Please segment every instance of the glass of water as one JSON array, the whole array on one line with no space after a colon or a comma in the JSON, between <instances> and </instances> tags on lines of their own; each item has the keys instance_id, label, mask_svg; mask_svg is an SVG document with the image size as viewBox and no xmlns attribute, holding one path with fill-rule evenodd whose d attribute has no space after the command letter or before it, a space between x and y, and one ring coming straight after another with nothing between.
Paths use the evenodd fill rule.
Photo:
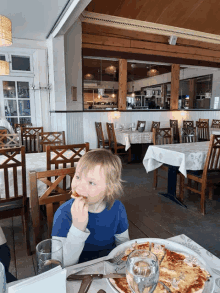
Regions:
<instances>
[{"instance_id":1,"label":"glass of water","mask_svg":"<svg viewBox=\"0 0 220 293\"><path fill-rule=\"evenodd\" d=\"M37 273L40 274L54 268L59 265L63 268L63 248L62 241L54 239L46 239L38 244L36 247L37 263Z\"/></svg>"},{"instance_id":2,"label":"glass of water","mask_svg":"<svg viewBox=\"0 0 220 293\"><path fill-rule=\"evenodd\" d=\"M159 276L159 267L158 260L156 255L149 251L143 250L134 250L129 256L127 260L126 267L126 277L130 288L133 293L141 293L146 292L150 293L154 292L158 282Z\"/></svg>"}]
</instances>

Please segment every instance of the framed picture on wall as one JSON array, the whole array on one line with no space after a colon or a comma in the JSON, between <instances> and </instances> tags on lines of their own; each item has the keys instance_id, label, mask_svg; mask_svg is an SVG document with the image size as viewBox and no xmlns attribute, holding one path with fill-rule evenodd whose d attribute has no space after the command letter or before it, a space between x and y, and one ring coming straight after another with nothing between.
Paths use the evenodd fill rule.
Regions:
<instances>
[{"instance_id":1,"label":"framed picture on wall","mask_svg":"<svg viewBox=\"0 0 220 293\"><path fill-rule=\"evenodd\" d=\"M71 89L71 93L72 101L77 101L77 87L72 86Z\"/></svg>"}]
</instances>

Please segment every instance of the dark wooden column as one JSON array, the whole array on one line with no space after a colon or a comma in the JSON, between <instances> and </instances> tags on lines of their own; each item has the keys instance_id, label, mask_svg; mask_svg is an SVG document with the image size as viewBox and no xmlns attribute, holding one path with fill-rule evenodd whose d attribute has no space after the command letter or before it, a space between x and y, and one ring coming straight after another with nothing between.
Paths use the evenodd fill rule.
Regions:
<instances>
[{"instance_id":1,"label":"dark wooden column","mask_svg":"<svg viewBox=\"0 0 220 293\"><path fill-rule=\"evenodd\" d=\"M178 64L172 64L171 71L171 93L170 106L170 110L174 110L178 109L178 105L179 91L179 81L180 69L180 65Z\"/></svg>"},{"instance_id":2,"label":"dark wooden column","mask_svg":"<svg viewBox=\"0 0 220 293\"><path fill-rule=\"evenodd\" d=\"M166 84L162 84L161 87L161 98L163 98L163 108L165 105L165 100L167 93L167 85Z\"/></svg>"},{"instance_id":3,"label":"dark wooden column","mask_svg":"<svg viewBox=\"0 0 220 293\"><path fill-rule=\"evenodd\" d=\"M127 60L123 59L120 59L119 62L119 86L118 103L118 109L121 110L126 110L126 106L127 88Z\"/></svg>"},{"instance_id":4,"label":"dark wooden column","mask_svg":"<svg viewBox=\"0 0 220 293\"><path fill-rule=\"evenodd\" d=\"M195 79L190 79L189 82L189 108L192 109L194 105L195 95Z\"/></svg>"}]
</instances>

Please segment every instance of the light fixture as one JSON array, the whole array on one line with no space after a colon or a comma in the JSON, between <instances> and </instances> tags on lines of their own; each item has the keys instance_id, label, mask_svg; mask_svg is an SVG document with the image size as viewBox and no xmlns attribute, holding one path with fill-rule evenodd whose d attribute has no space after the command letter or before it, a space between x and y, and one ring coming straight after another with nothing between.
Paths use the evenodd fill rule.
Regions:
<instances>
[{"instance_id":1,"label":"light fixture","mask_svg":"<svg viewBox=\"0 0 220 293\"><path fill-rule=\"evenodd\" d=\"M111 96L113 98L115 98L116 94L115 96L114 89L114 85L113 88L113 92Z\"/></svg>"},{"instance_id":2,"label":"light fixture","mask_svg":"<svg viewBox=\"0 0 220 293\"><path fill-rule=\"evenodd\" d=\"M171 35L169 39L169 44L172 45L176 45L177 40L177 36L173 35Z\"/></svg>"},{"instance_id":3,"label":"light fixture","mask_svg":"<svg viewBox=\"0 0 220 293\"><path fill-rule=\"evenodd\" d=\"M116 72L116 67L112 65L110 66L108 66L105 70L106 73L110 75L114 75Z\"/></svg>"},{"instance_id":4,"label":"light fixture","mask_svg":"<svg viewBox=\"0 0 220 293\"><path fill-rule=\"evenodd\" d=\"M135 97L134 86L132 86L132 92L131 96L134 97Z\"/></svg>"},{"instance_id":5,"label":"light fixture","mask_svg":"<svg viewBox=\"0 0 220 293\"><path fill-rule=\"evenodd\" d=\"M12 37L11 20L6 17L2 15L0 15L0 46L8 46L12 45Z\"/></svg>"},{"instance_id":6,"label":"light fixture","mask_svg":"<svg viewBox=\"0 0 220 293\"><path fill-rule=\"evenodd\" d=\"M147 76L150 77L152 77L158 75L159 73L157 69L152 69L154 68L150 69L147 73Z\"/></svg>"},{"instance_id":7,"label":"light fixture","mask_svg":"<svg viewBox=\"0 0 220 293\"><path fill-rule=\"evenodd\" d=\"M89 73L87 74L83 77L87 80L92 80L94 77L94 75Z\"/></svg>"},{"instance_id":8,"label":"light fixture","mask_svg":"<svg viewBox=\"0 0 220 293\"><path fill-rule=\"evenodd\" d=\"M0 61L0 75L9 75L9 62L1 60Z\"/></svg>"}]
</instances>

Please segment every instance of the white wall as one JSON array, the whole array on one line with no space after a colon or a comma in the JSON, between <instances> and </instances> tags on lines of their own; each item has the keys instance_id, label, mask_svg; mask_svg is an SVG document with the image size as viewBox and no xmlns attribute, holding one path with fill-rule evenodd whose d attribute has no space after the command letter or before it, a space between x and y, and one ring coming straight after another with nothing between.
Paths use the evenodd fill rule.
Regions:
<instances>
[{"instance_id":1,"label":"white wall","mask_svg":"<svg viewBox=\"0 0 220 293\"><path fill-rule=\"evenodd\" d=\"M81 21L77 20L73 26L69 29L65 35L64 39L65 55L65 63L66 85L66 108L69 110L83 110L82 86L82 52L81 54L82 46L82 28ZM77 101L72 101L71 92L71 86L77 87Z\"/></svg>"},{"instance_id":2,"label":"white wall","mask_svg":"<svg viewBox=\"0 0 220 293\"><path fill-rule=\"evenodd\" d=\"M161 127L169 127L169 119L177 119L180 127L182 127L182 120L191 120L198 121L198 118L209 119L211 125L212 119L220 119L220 111L157 111L151 111L129 112L108 112L83 112L83 124L81 119L74 125L75 129L75 133L81 131L82 124L83 126L83 142L89 142L91 149L97 148L97 138L95 128L95 122L102 122L102 126L105 138L107 139L106 122L129 123L137 123L138 120L146 121L146 131L150 131L152 121L161 121ZM76 113L68 113L67 124L71 121ZM71 141L75 141L74 135ZM77 141L77 135L76 138Z\"/></svg>"}]
</instances>

